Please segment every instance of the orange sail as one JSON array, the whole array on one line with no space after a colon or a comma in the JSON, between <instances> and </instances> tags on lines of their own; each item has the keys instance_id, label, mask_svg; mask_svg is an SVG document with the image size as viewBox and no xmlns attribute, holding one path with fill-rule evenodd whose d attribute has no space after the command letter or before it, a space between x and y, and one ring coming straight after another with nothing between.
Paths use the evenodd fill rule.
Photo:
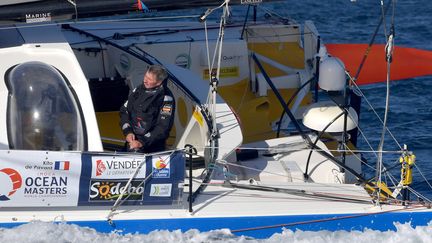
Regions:
<instances>
[{"instance_id":1,"label":"orange sail","mask_svg":"<svg viewBox=\"0 0 432 243\"><path fill-rule=\"evenodd\" d=\"M421 76L432 75L432 51L423 50L414 48L400 47L396 46L393 53L393 60L391 64L390 75L390 80L395 80L406 79ZM386 81L387 69L387 64L385 58L385 45L381 44L374 44L371 48L357 80L357 85L362 85L382 82ZM344 63L347 71L353 76L355 76L362 60L368 47L368 44L325 44L330 55L340 58Z\"/></svg>"}]
</instances>

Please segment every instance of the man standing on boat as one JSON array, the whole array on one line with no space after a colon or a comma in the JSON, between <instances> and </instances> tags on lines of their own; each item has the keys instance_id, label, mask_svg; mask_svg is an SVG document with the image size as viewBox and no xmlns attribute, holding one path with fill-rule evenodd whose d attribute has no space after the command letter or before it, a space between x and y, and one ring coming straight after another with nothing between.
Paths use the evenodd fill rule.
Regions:
<instances>
[{"instance_id":1,"label":"man standing on boat","mask_svg":"<svg viewBox=\"0 0 432 243\"><path fill-rule=\"evenodd\" d=\"M127 146L128 150L146 153L161 151L165 150L165 143L173 124L175 108L175 101L171 92L166 85L166 80L168 76L167 71L161 65L150 65L144 76L143 83L133 90L125 103L120 109L120 123L122 131L126 138Z\"/></svg>"}]
</instances>

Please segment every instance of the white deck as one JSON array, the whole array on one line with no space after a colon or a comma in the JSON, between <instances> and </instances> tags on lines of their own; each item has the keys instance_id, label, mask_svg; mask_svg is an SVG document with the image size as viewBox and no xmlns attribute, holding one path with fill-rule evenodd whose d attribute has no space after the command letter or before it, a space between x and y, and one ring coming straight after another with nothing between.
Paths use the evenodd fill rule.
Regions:
<instances>
[{"instance_id":1,"label":"white deck","mask_svg":"<svg viewBox=\"0 0 432 243\"><path fill-rule=\"evenodd\" d=\"M257 216L302 215L325 214L344 214L371 213L399 209L403 206L392 206L388 205L376 206L371 202L366 201L369 197L362 187L351 185L338 185L293 183L283 188L289 189L306 190L304 191L364 200L364 203L339 200L318 199L312 197L293 195L282 193L255 191L240 189L232 189L216 186L209 186L206 191L198 196L196 201L193 205L193 213L188 213L187 194L183 196L184 208L179 205L174 207L170 206L121 206L112 220L147 219L203 218L212 217L232 217ZM2 209L0 213L0 222L27 222L32 220L53 221L91 221L98 220L105 221L110 211L110 207L79 207L63 209L58 208L30 210L10 209ZM431 213L431 209L416 209L416 211L427 211Z\"/></svg>"}]
</instances>

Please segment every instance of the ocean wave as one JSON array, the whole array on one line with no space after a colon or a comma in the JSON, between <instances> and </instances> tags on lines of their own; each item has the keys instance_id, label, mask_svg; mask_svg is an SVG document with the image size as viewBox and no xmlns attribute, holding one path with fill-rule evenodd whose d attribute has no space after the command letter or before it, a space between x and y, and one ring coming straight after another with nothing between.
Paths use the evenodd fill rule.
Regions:
<instances>
[{"instance_id":1,"label":"ocean wave","mask_svg":"<svg viewBox=\"0 0 432 243\"><path fill-rule=\"evenodd\" d=\"M432 226L431 222L426 226L413 227L408 223L403 224L395 223L396 231L380 231L367 229L363 231L303 231L299 230L295 231L284 229L281 233L277 233L266 239L257 239L249 237L233 235L228 229L224 229L206 232L200 232L197 230L190 230L186 232L182 232L179 230L171 231L159 230L151 232L148 234L127 234L123 235L118 233L100 233L93 229L70 224L59 223L33 222L10 229L0 229L0 240L3 242L9 242L18 241L23 243L32 242L42 242L47 243L54 242L58 243L67 242L105 242L103 243L134 242L199 242L264 242L268 243L277 242L301 242L306 243L310 242L319 243L334 242L332 243L346 242L348 238L351 243L362 242L375 242L379 241L394 242L432 242Z\"/></svg>"}]
</instances>

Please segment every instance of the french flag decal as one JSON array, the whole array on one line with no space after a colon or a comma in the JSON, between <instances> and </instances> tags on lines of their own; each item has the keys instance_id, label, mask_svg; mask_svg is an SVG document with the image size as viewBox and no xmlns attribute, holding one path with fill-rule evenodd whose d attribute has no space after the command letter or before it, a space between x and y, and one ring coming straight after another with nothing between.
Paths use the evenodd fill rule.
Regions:
<instances>
[{"instance_id":1,"label":"french flag decal","mask_svg":"<svg viewBox=\"0 0 432 243\"><path fill-rule=\"evenodd\" d=\"M55 161L54 170L69 170L70 165L70 161Z\"/></svg>"},{"instance_id":2,"label":"french flag decal","mask_svg":"<svg viewBox=\"0 0 432 243\"><path fill-rule=\"evenodd\" d=\"M147 6L146 6L142 0L138 0L137 3L138 9L140 10L147 11L149 10Z\"/></svg>"}]
</instances>

